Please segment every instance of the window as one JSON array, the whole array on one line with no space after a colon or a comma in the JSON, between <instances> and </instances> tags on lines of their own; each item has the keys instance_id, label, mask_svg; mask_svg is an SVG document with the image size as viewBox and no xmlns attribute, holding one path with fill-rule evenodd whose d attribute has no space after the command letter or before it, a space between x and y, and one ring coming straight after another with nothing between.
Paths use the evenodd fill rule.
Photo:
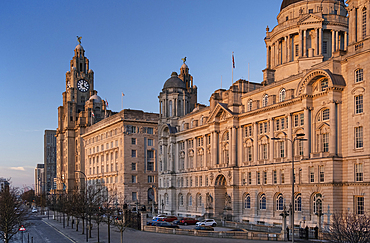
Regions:
<instances>
[{"instance_id":1,"label":"window","mask_svg":"<svg viewBox=\"0 0 370 243\"><path fill-rule=\"evenodd\" d=\"M355 130L355 148L363 148L363 127L356 127Z\"/></svg>"},{"instance_id":2,"label":"window","mask_svg":"<svg viewBox=\"0 0 370 243\"><path fill-rule=\"evenodd\" d=\"M277 172L275 169L273 172L273 183L276 184L277 184Z\"/></svg>"},{"instance_id":3,"label":"window","mask_svg":"<svg viewBox=\"0 0 370 243\"><path fill-rule=\"evenodd\" d=\"M251 195L247 194L244 200L244 209L250 209L251 207L251 201L250 196Z\"/></svg>"},{"instance_id":4,"label":"window","mask_svg":"<svg viewBox=\"0 0 370 243\"><path fill-rule=\"evenodd\" d=\"M285 182L284 170L281 170L281 184L284 184Z\"/></svg>"},{"instance_id":5,"label":"window","mask_svg":"<svg viewBox=\"0 0 370 243\"><path fill-rule=\"evenodd\" d=\"M137 192L132 192L132 201L137 201Z\"/></svg>"},{"instance_id":6,"label":"window","mask_svg":"<svg viewBox=\"0 0 370 243\"><path fill-rule=\"evenodd\" d=\"M303 140L298 140L298 154L299 156L303 156L304 155L303 146Z\"/></svg>"},{"instance_id":7,"label":"window","mask_svg":"<svg viewBox=\"0 0 370 243\"><path fill-rule=\"evenodd\" d=\"M154 183L154 176L148 176L148 183Z\"/></svg>"},{"instance_id":8,"label":"window","mask_svg":"<svg viewBox=\"0 0 370 243\"><path fill-rule=\"evenodd\" d=\"M326 77L325 79L321 81L321 91L325 91L328 87L328 80Z\"/></svg>"},{"instance_id":9,"label":"window","mask_svg":"<svg viewBox=\"0 0 370 243\"><path fill-rule=\"evenodd\" d=\"M247 111L252 111L252 104L253 104L252 100L248 100L247 105Z\"/></svg>"},{"instance_id":10,"label":"window","mask_svg":"<svg viewBox=\"0 0 370 243\"><path fill-rule=\"evenodd\" d=\"M248 147L246 148L247 152L246 150L247 154L247 161L250 162L252 161L252 147Z\"/></svg>"},{"instance_id":11,"label":"window","mask_svg":"<svg viewBox=\"0 0 370 243\"><path fill-rule=\"evenodd\" d=\"M325 180L324 175L324 166L319 166L319 174L320 182L324 182L324 178Z\"/></svg>"},{"instance_id":12,"label":"window","mask_svg":"<svg viewBox=\"0 0 370 243\"><path fill-rule=\"evenodd\" d=\"M266 198L265 194L263 194L260 196L259 205L259 209L262 210L266 210Z\"/></svg>"},{"instance_id":13,"label":"window","mask_svg":"<svg viewBox=\"0 0 370 243\"><path fill-rule=\"evenodd\" d=\"M322 111L322 119L323 121L328 120L329 120L330 116L330 114L329 109L326 109Z\"/></svg>"},{"instance_id":14,"label":"window","mask_svg":"<svg viewBox=\"0 0 370 243\"><path fill-rule=\"evenodd\" d=\"M136 150L132 150L131 153L131 157L136 157L137 155Z\"/></svg>"},{"instance_id":15,"label":"window","mask_svg":"<svg viewBox=\"0 0 370 243\"><path fill-rule=\"evenodd\" d=\"M252 173L250 172L248 172L248 184L251 185L252 183Z\"/></svg>"},{"instance_id":16,"label":"window","mask_svg":"<svg viewBox=\"0 0 370 243\"><path fill-rule=\"evenodd\" d=\"M279 94L279 101L281 102L285 101L286 96L286 92L285 89L282 89Z\"/></svg>"},{"instance_id":17,"label":"window","mask_svg":"<svg viewBox=\"0 0 370 243\"><path fill-rule=\"evenodd\" d=\"M269 95L265 94L262 100L262 107L266 107L268 104L268 96Z\"/></svg>"},{"instance_id":18,"label":"window","mask_svg":"<svg viewBox=\"0 0 370 243\"><path fill-rule=\"evenodd\" d=\"M264 176L263 180L263 184L265 184L266 186L267 182L267 173L265 170L263 173L263 178Z\"/></svg>"},{"instance_id":19,"label":"window","mask_svg":"<svg viewBox=\"0 0 370 243\"><path fill-rule=\"evenodd\" d=\"M317 193L313 198L313 205L312 203L313 208L313 212L314 214L320 212L322 212L322 199L321 194Z\"/></svg>"},{"instance_id":20,"label":"window","mask_svg":"<svg viewBox=\"0 0 370 243\"><path fill-rule=\"evenodd\" d=\"M153 128L149 127L147 129L147 133L149 134L153 134Z\"/></svg>"},{"instance_id":21,"label":"window","mask_svg":"<svg viewBox=\"0 0 370 243\"><path fill-rule=\"evenodd\" d=\"M267 144L263 144L262 147L262 149L263 159L266 160L268 159L268 151Z\"/></svg>"},{"instance_id":22,"label":"window","mask_svg":"<svg viewBox=\"0 0 370 243\"><path fill-rule=\"evenodd\" d=\"M251 137L252 135L252 126L246 126L245 129L245 136L247 137Z\"/></svg>"},{"instance_id":23,"label":"window","mask_svg":"<svg viewBox=\"0 0 370 243\"><path fill-rule=\"evenodd\" d=\"M278 142L279 154L279 158L283 158L285 157L284 142L285 141L280 141Z\"/></svg>"},{"instance_id":24,"label":"window","mask_svg":"<svg viewBox=\"0 0 370 243\"><path fill-rule=\"evenodd\" d=\"M314 173L314 168L312 165L310 168L309 166L309 171L310 175L309 173L310 178L310 182L313 183L315 182Z\"/></svg>"},{"instance_id":25,"label":"window","mask_svg":"<svg viewBox=\"0 0 370 243\"><path fill-rule=\"evenodd\" d=\"M172 101L169 101L169 117L172 117Z\"/></svg>"},{"instance_id":26,"label":"window","mask_svg":"<svg viewBox=\"0 0 370 243\"><path fill-rule=\"evenodd\" d=\"M299 46L297 43L295 46L295 56L298 57L299 55Z\"/></svg>"},{"instance_id":27,"label":"window","mask_svg":"<svg viewBox=\"0 0 370 243\"><path fill-rule=\"evenodd\" d=\"M278 211L282 211L284 206L284 199L282 194L279 194L276 199L276 210Z\"/></svg>"},{"instance_id":28,"label":"window","mask_svg":"<svg viewBox=\"0 0 370 243\"><path fill-rule=\"evenodd\" d=\"M137 178L136 175L132 175L132 183L136 183L137 182Z\"/></svg>"},{"instance_id":29,"label":"window","mask_svg":"<svg viewBox=\"0 0 370 243\"><path fill-rule=\"evenodd\" d=\"M154 151L152 150L147 150L147 158L149 159L153 159L154 157Z\"/></svg>"},{"instance_id":30,"label":"window","mask_svg":"<svg viewBox=\"0 0 370 243\"><path fill-rule=\"evenodd\" d=\"M358 197L354 198L356 199L356 213L360 215L363 215L364 213L364 197L360 196L362 197Z\"/></svg>"},{"instance_id":31,"label":"window","mask_svg":"<svg viewBox=\"0 0 370 243\"><path fill-rule=\"evenodd\" d=\"M257 184L260 185L260 172L257 172Z\"/></svg>"},{"instance_id":32,"label":"window","mask_svg":"<svg viewBox=\"0 0 370 243\"><path fill-rule=\"evenodd\" d=\"M358 95L360 96L355 96L355 113L358 114L363 113L363 95Z\"/></svg>"},{"instance_id":33,"label":"window","mask_svg":"<svg viewBox=\"0 0 370 243\"><path fill-rule=\"evenodd\" d=\"M295 200L295 211L300 212L302 211L302 206L301 195L300 193L296 195Z\"/></svg>"},{"instance_id":34,"label":"window","mask_svg":"<svg viewBox=\"0 0 370 243\"><path fill-rule=\"evenodd\" d=\"M363 81L363 69L357 69L355 72L355 81L356 83L359 82Z\"/></svg>"},{"instance_id":35,"label":"window","mask_svg":"<svg viewBox=\"0 0 370 243\"><path fill-rule=\"evenodd\" d=\"M328 42L327 41L323 41L322 50L322 54L327 54L328 52Z\"/></svg>"},{"instance_id":36,"label":"window","mask_svg":"<svg viewBox=\"0 0 370 243\"><path fill-rule=\"evenodd\" d=\"M312 14L313 13L313 9L309 9L309 14Z\"/></svg>"},{"instance_id":37,"label":"window","mask_svg":"<svg viewBox=\"0 0 370 243\"><path fill-rule=\"evenodd\" d=\"M153 146L153 139L148 139L148 146Z\"/></svg>"},{"instance_id":38,"label":"window","mask_svg":"<svg viewBox=\"0 0 370 243\"><path fill-rule=\"evenodd\" d=\"M364 40L367 34L366 32L367 18L367 10L365 7L362 12L362 37Z\"/></svg>"},{"instance_id":39,"label":"window","mask_svg":"<svg viewBox=\"0 0 370 243\"><path fill-rule=\"evenodd\" d=\"M188 205L191 206L192 206L192 196L190 194L189 199Z\"/></svg>"},{"instance_id":40,"label":"window","mask_svg":"<svg viewBox=\"0 0 370 243\"><path fill-rule=\"evenodd\" d=\"M358 182L363 181L363 164L361 163L357 164L355 164L355 181L357 181Z\"/></svg>"},{"instance_id":41,"label":"window","mask_svg":"<svg viewBox=\"0 0 370 243\"><path fill-rule=\"evenodd\" d=\"M323 134L322 135L322 152L328 152L329 150L329 134L327 133Z\"/></svg>"},{"instance_id":42,"label":"window","mask_svg":"<svg viewBox=\"0 0 370 243\"><path fill-rule=\"evenodd\" d=\"M280 119L277 119L276 122L276 129L277 131L280 130Z\"/></svg>"},{"instance_id":43,"label":"window","mask_svg":"<svg viewBox=\"0 0 370 243\"><path fill-rule=\"evenodd\" d=\"M136 170L136 163L132 163L132 170Z\"/></svg>"}]
</instances>

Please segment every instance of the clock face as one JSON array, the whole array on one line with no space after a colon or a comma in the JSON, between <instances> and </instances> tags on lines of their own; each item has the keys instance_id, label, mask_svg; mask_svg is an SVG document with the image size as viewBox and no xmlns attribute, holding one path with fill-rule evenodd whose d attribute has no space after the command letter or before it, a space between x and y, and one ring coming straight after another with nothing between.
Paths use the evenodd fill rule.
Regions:
<instances>
[{"instance_id":1,"label":"clock face","mask_svg":"<svg viewBox=\"0 0 370 243\"><path fill-rule=\"evenodd\" d=\"M78 81L77 84L78 90L82 92L87 92L89 89L89 84L86 80L82 79Z\"/></svg>"}]
</instances>

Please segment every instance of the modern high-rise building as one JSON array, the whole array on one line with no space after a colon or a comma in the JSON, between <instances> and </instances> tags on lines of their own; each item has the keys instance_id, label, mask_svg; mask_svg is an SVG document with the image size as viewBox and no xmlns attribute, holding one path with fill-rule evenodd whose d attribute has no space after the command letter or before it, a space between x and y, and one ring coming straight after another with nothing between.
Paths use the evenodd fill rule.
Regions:
<instances>
[{"instance_id":1,"label":"modern high-rise building","mask_svg":"<svg viewBox=\"0 0 370 243\"><path fill-rule=\"evenodd\" d=\"M36 168L35 169L35 173L34 177L35 181L35 193L36 195L40 195L44 193L45 191L45 177L44 164L37 164Z\"/></svg>"},{"instance_id":2,"label":"modern high-rise building","mask_svg":"<svg viewBox=\"0 0 370 243\"><path fill-rule=\"evenodd\" d=\"M282 224L281 214L285 206L295 211L294 224L304 223L313 227L321 220L329 224L332 213L349 211L360 215L370 210L370 196L367 189L370 179L370 130L366 125L370 120L369 93L370 67L370 0L348 0L345 5L344 0L283 0L277 17L278 25L272 29L266 28L266 66L262 82L254 83L244 80L235 81L230 88L217 90L210 96L210 106L198 105L191 93L187 81L181 76L188 67L183 65L179 77L175 72L165 83L159 95L160 114L159 133L159 199L161 212L183 216L196 215L263 224ZM323 215L319 220L318 215Z\"/></svg>"},{"instance_id":3,"label":"modern high-rise building","mask_svg":"<svg viewBox=\"0 0 370 243\"><path fill-rule=\"evenodd\" d=\"M44 137L44 163L45 179L44 177L45 185L45 192L47 193L51 190L56 189L56 185L54 185L54 178L56 178L56 139L55 134L56 136L56 131L54 130L45 130Z\"/></svg>"}]
</instances>

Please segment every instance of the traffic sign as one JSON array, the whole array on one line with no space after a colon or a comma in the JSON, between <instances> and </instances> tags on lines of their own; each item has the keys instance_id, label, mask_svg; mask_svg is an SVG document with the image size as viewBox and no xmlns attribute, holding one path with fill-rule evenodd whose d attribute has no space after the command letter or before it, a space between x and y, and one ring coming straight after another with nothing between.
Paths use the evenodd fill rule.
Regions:
<instances>
[{"instance_id":1,"label":"traffic sign","mask_svg":"<svg viewBox=\"0 0 370 243\"><path fill-rule=\"evenodd\" d=\"M25 231L26 230L23 225L19 228L19 231Z\"/></svg>"}]
</instances>

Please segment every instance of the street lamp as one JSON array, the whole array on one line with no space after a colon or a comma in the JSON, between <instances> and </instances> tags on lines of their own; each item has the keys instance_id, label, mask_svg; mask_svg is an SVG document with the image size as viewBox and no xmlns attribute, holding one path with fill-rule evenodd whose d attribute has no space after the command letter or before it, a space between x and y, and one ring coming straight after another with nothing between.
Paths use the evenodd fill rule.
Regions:
<instances>
[{"instance_id":1,"label":"street lamp","mask_svg":"<svg viewBox=\"0 0 370 243\"><path fill-rule=\"evenodd\" d=\"M87 177L85 173L84 172L75 170L75 172L82 173L84 175L85 181L85 190L86 206L86 210L85 208L86 212L85 211L86 215L85 218L86 216L86 242L88 242L88 217L87 210L88 212L87 207L88 207L87 198Z\"/></svg>"},{"instance_id":2,"label":"street lamp","mask_svg":"<svg viewBox=\"0 0 370 243\"><path fill-rule=\"evenodd\" d=\"M292 238L292 242L294 242L294 213L295 209L294 200L294 142L298 140L301 141L307 141L307 139L303 138L306 135L302 133L298 133L292 140L288 138L270 138L273 140L287 140L291 142L292 146L291 160L292 165L291 176L292 189L291 202L291 224Z\"/></svg>"}]
</instances>

